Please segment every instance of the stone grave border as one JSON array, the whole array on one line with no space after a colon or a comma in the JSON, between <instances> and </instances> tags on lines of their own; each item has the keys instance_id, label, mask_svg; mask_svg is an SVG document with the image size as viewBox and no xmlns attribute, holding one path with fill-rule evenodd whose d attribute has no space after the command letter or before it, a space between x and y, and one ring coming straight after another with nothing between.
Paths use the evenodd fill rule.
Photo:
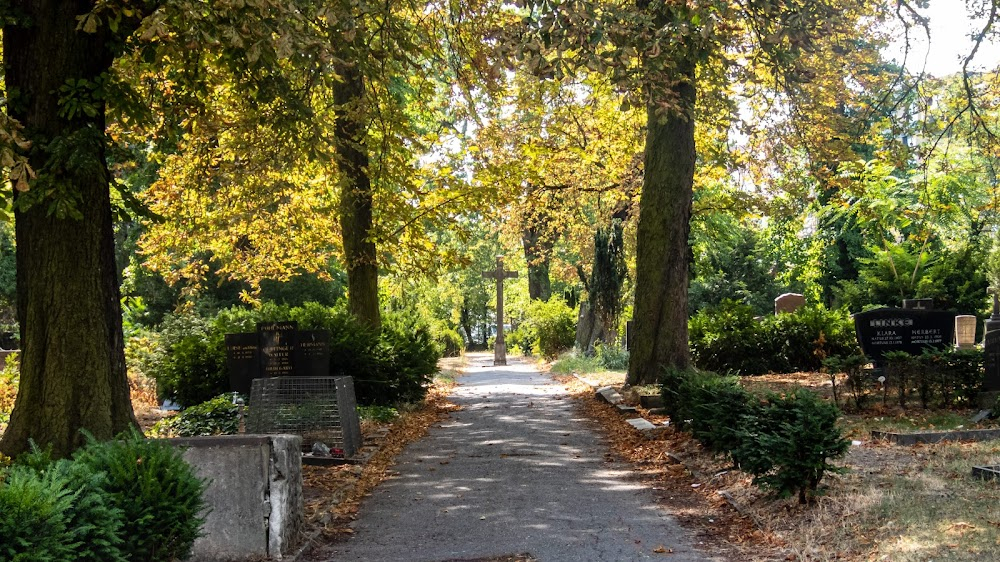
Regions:
<instances>
[{"instance_id":1,"label":"stone grave border","mask_svg":"<svg viewBox=\"0 0 1000 562\"><path fill-rule=\"evenodd\" d=\"M984 441L1000 439L1000 429L975 429L971 430L961 430L918 432L903 433L872 430L871 435L873 440L885 440L895 444L907 446L921 444L929 444L947 441Z\"/></svg>"}]
</instances>

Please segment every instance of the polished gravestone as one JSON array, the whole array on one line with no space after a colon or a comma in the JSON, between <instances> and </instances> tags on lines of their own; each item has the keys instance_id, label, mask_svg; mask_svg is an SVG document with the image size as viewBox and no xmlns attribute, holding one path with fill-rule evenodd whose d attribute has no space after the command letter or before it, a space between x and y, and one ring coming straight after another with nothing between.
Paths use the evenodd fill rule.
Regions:
<instances>
[{"instance_id":1,"label":"polished gravestone","mask_svg":"<svg viewBox=\"0 0 1000 562\"><path fill-rule=\"evenodd\" d=\"M901 351L916 355L920 354L926 349L943 349L953 345L956 313L947 311L918 309L879 308L854 315L857 339L863 351L868 358L876 362L881 360L886 352Z\"/></svg>"},{"instance_id":2,"label":"polished gravestone","mask_svg":"<svg viewBox=\"0 0 1000 562\"><path fill-rule=\"evenodd\" d=\"M231 391L249 395L253 379L281 376L312 377L330 376L329 332L322 330L297 330L297 322L272 322L257 324L257 332L225 334L226 359Z\"/></svg>"}]
</instances>

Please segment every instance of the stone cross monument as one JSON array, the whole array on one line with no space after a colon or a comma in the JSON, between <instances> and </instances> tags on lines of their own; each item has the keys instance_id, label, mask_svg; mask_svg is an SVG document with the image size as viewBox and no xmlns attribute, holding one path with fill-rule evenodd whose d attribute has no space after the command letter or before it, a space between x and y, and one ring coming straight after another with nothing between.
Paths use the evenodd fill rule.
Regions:
<instances>
[{"instance_id":1,"label":"stone cross monument","mask_svg":"<svg viewBox=\"0 0 1000 562\"><path fill-rule=\"evenodd\" d=\"M517 272L504 270L503 263L503 256L497 256L495 270L487 271L483 272L482 277L496 279L497 301L497 310L496 314L497 322L497 333L495 341L495 350L494 366L504 366L507 364L506 359L506 349L504 340L503 311L503 281L507 278L514 278L518 277Z\"/></svg>"}]
</instances>

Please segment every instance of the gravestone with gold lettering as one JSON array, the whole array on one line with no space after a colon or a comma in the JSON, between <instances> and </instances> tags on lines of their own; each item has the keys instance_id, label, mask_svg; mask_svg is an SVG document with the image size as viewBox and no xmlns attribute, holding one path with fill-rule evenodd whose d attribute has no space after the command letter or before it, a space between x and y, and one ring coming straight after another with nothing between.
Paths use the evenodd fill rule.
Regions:
<instances>
[{"instance_id":1,"label":"gravestone with gold lettering","mask_svg":"<svg viewBox=\"0 0 1000 562\"><path fill-rule=\"evenodd\" d=\"M329 332L322 330L297 330L297 322L272 322L257 324L257 332L226 334L225 341L230 387L231 391L249 395L253 379L282 376L296 376L325 377L330 375Z\"/></svg>"}]
</instances>

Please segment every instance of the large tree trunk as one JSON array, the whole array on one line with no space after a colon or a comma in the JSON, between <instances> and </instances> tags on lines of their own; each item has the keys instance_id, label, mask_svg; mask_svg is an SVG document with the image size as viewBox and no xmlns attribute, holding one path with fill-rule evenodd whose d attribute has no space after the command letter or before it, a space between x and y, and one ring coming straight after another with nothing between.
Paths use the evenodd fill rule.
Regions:
<instances>
[{"instance_id":1,"label":"large tree trunk","mask_svg":"<svg viewBox=\"0 0 1000 562\"><path fill-rule=\"evenodd\" d=\"M539 229L535 224L522 229L522 243L528 270L528 279L529 299L534 300L548 301L551 296L550 265L550 257L554 244L550 237L540 236Z\"/></svg>"},{"instance_id":2,"label":"large tree trunk","mask_svg":"<svg viewBox=\"0 0 1000 562\"><path fill-rule=\"evenodd\" d=\"M687 368L689 364L687 317L687 299L689 263L689 235L695 161L694 112L696 93L694 82L695 63L687 57L681 56L675 74L680 81L669 87L681 108L657 116L655 104L650 104L644 160L644 175L637 234L636 267L636 290L634 310L634 337L627 380L628 385L656 384L663 366Z\"/></svg>"},{"instance_id":3,"label":"large tree trunk","mask_svg":"<svg viewBox=\"0 0 1000 562\"><path fill-rule=\"evenodd\" d=\"M18 195L16 214L17 305L21 334L21 370L19 391L7 431L0 442L0 451L10 456L28 450L30 439L43 448L50 446L56 456L66 456L82 443L81 428L102 440L136 425L130 399L125 364L118 282L116 278L108 173L104 152L104 101L89 98L93 115L78 111L70 120L59 116L60 87L70 80L94 80L109 68L113 59L106 25L91 34L76 30L76 16L90 12L92 3L68 0L13 0L12 5L24 27L8 24L3 30L6 90L11 94L9 113L21 122L34 144L29 161L39 174L30 192ZM53 207L57 196L73 203L73 213L65 214ZM54 187L56 195L41 199L42 190ZM28 198L34 203L25 209Z\"/></svg>"},{"instance_id":4,"label":"large tree trunk","mask_svg":"<svg viewBox=\"0 0 1000 562\"><path fill-rule=\"evenodd\" d=\"M379 327L381 322L378 292L378 269L375 243L372 238L373 214L373 191L368 173L369 159L365 139L362 105L365 95L363 78L355 64L344 64L337 70L342 79L334 87L334 100L339 108L335 125L341 177L340 218L348 281L348 303L351 313L372 327Z\"/></svg>"}]
</instances>

